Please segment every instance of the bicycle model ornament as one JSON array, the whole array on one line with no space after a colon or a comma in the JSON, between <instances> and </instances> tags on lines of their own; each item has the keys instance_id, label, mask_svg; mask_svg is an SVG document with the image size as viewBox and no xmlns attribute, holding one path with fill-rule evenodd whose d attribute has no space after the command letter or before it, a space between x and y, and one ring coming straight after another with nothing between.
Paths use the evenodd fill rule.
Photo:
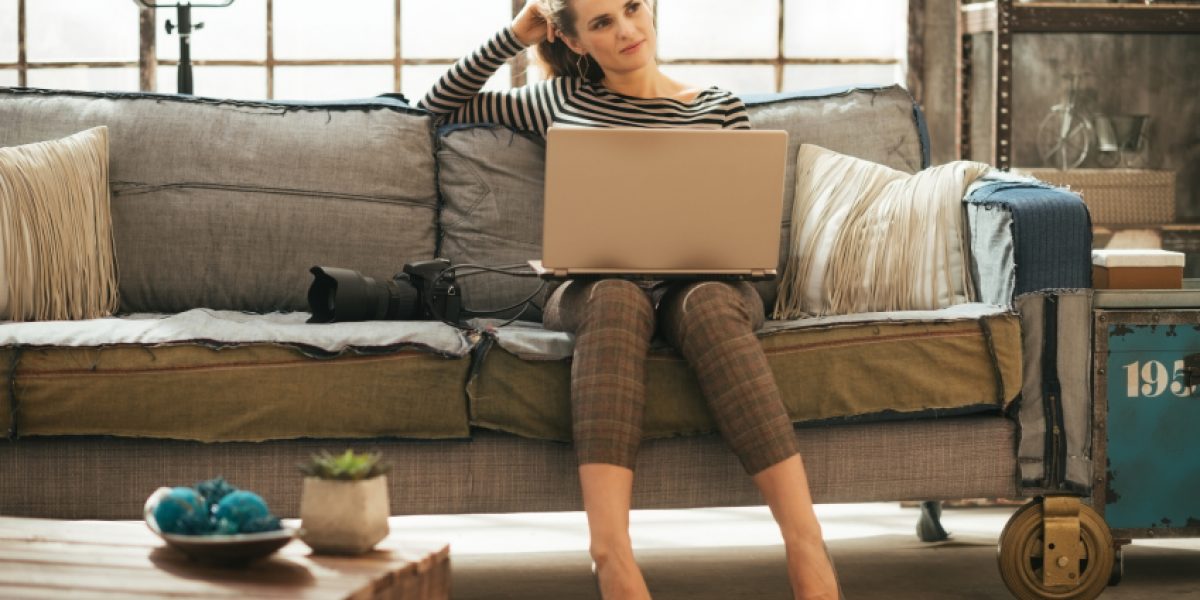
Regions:
<instances>
[{"instance_id":1,"label":"bicycle model ornament","mask_svg":"<svg viewBox=\"0 0 1200 600\"><path fill-rule=\"evenodd\" d=\"M1067 96L1061 103L1054 105L1039 126L1036 139L1038 152L1043 163L1064 170L1078 167L1088 158L1090 151L1094 146L1096 162L1103 167L1144 168L1149 158L1148 116L1132 114L1107 115L1090 113L1083 105L1081 98L1080 81L1086 74L1074 73L1063 78L1068 82Z\"/></svg>"},{"instance_id":2,"label":"bicycle model ornament","mask_svg":"<svg viewBox=\"0 0 1200 600\"><path fill-rule=\"evenodd\" d=\"M1043 163L1055 166L1062 170L1078 167L1087 157L1093 135L1093 125L1081 109L1078 103L1080 74L1072 74L1065 77L1068 81L1068 94L1063 102L1052 107L1039 126L1036 139L1038 151Z\"/></svg>"}]
</instances>

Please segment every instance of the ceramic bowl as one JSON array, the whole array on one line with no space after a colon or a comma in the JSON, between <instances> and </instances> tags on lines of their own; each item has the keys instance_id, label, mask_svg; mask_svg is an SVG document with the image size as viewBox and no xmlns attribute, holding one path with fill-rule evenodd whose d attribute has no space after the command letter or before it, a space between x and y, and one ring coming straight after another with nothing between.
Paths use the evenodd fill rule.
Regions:
<instances>
[{"instance_id":1,"label":"ceramic bowl","mask_svg":"<svg viewBox=\"0 0 1200 600\"><path fill-rule=\"evenodd\" d=\"M235 565L248 563L268 556L289 543L298 534L297 529L284 525L281 530L257 533L237 534L190 535L163 533L154 516L154 512L159 500L171 488L160 488L147 500L144 510L144 518L149 529L165 541L167 545L180 551L192 559L205 562Z\"/></svg>"}]
</instances>

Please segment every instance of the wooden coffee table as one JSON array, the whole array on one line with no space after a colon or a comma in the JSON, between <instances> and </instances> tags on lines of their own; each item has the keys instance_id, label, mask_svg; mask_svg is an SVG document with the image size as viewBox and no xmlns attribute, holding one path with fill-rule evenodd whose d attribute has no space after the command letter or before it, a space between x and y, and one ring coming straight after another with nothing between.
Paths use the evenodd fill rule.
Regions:
<instances>
[{"instance_id":1,"label":"wooden coffee table","mask_svg":"<svg viewBox=\"0 0 1200 600\"><path fill-rule=\"evenodd\" d=\"M315 556L300 540L294 540L274 555L240 568L214 566L193 561L158 539L142 522L70 521L0 517L0 598L107 598L168 596L172 597L305 598L381 598L435 600L448 599L450 586L449 545L442 543L412 541L393 534L369 553L354 557Z\"/></svg>"}]
</instances>

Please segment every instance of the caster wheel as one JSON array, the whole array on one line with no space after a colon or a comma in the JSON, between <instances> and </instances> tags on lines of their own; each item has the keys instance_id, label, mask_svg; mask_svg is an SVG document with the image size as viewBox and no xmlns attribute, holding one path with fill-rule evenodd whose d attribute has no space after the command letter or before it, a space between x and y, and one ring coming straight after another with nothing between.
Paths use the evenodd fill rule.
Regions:
<instances>
[{"instance_id":1,"label":"caster wheel","mask_svg":"<svg viewBox=\"0 0 1200 600\"><path fill-rule=\"evenodd\" d=\"M1020 509L1011 517L1001 534L998 546L999 569L1005 585L1015 597L1021 600L1092 600L1103 592L1113 572L1114 558L1113 542L1107 525L1095 511L1083 504L1079 508L1080 539L1079 556L1080 578L1074 586L1047 586L1043 581L1043 506L1041 502L1031 502Z\"/></svg>"},{"instance_id":2,"label":"caster wheel","mask_svg":"<svg viewBox=\"0 0 1200 600\"><path fill-rule=\"evenodd\" d=\"M1120 584L1123 578L1124 571L1123 548L1116 548L1114 552L1114 560L1113 565L1108 582L1108 586L1116 586Z\"/></svg>"}]
</instances>

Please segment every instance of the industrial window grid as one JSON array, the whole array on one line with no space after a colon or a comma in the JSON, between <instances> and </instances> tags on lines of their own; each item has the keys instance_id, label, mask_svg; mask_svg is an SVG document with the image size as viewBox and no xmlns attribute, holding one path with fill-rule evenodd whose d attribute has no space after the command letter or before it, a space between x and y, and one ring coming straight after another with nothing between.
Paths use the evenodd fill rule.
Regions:
<instances>
[{"instance_id":1,"label":"industrial window grid","mask_svg":"<svg viewBox=\"0 0 1200 600\"><path fill-rule=\"evenodd\" d=\"M156 21L154 9L140 9L140 49L138 61L79 61L29 62L26 53L26 6L29 0L17 0L18 54L16 63L0 63L0 69L16 69L18 73L18 86L27 86L27 73L31 69L66 68L139 68L139 90L153 92L156 88L156 68L160 66L175 67L179 61L158 59L156 49ZM389 59L311 59L289 60L275 58L273 38L274 10L275 0L266 0L266 60L192 60L196 67L218 66L266 67L267 98L274 98L274 76L276 66L393 66L393 91L400 92L403 66L442 65L448 66L460 58L405 58L401 50L401 0L395 0L394 56ZM784 56L786 0L778 0L777 49L773 58L660 59L660 65L774 66L774 91L783 91L784 67L795 65L896 65L902 62L896 58L805 58ZM527 56L523 54L511 61L511 85L516 87L526 84ZM525 0L512 0L512 15L516 15L525 4ZM924 0L910 0L910 16L915 5L922 5ZM910 52L910 77L915 66Z\"/></svg>"}]
</instances>

